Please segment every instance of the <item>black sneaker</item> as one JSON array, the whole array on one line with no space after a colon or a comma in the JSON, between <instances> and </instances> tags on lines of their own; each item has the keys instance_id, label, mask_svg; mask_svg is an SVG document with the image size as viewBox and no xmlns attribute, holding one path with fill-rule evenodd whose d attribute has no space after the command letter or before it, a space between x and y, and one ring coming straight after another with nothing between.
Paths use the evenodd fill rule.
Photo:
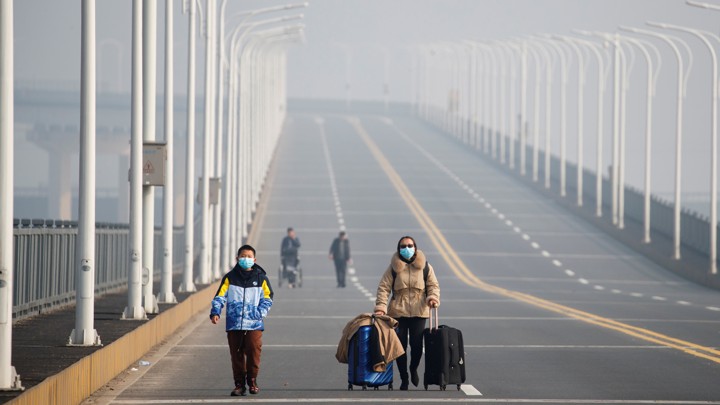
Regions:
<instances>
[{"instance_id":1,"label":"black sneaker","mask_svg":"<svg viewBox=\"0 0 720 405\"><path fill-rule=\"evenodd\" d=\"M247 394L246 392L247 390L244 384L243 386L237 386L232 390L230 395L233 396L246 396Z\"/></svg>"}]
</instances>

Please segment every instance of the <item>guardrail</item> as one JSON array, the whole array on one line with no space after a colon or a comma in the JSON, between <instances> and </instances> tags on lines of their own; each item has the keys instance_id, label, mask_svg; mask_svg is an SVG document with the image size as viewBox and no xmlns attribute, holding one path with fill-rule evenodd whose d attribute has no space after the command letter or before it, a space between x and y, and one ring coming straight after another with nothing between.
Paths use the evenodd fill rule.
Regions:
<instances>
[{"instance_id":1,"label":"guardrail","mask_svg":"<svg viewBox=\"0 0 720 405\"><path fill-rule=\"evenodd\" d=\"M46 311L51 308L72 303L75 299L75 288L77 229L77 222L69 221L34 219L15 219L14 230L14 272L13 319L16 320ZM129 229L127 225L118 224L98 223L96 227L95 254L95 293L100 294L127 286L129 262ZM155 249L153 275L159 275L162 268L162 249ZM173 252L173 268L181 268L184 262L184 252L176 247ZM175 228L173 232L174 246L184 246L184 228ZM155 247L162 247L161 229L155 229Z\"/></svg>"},{"instance_id":2,"label":"guardrail","mask_svg":"<svg viewBox=\"0 0 720 405\"><path fill-rule=\"evenodd\" d=\"M710 250L710 223L709 218L692 210L682 208L680 234L682 249L690 249L705 258L709 258ZM672 240L674 229L674 203L651 194L650 211L651 232ZM642 224L644 215L644 192L625 185L625 219ZM454 128L451 123L455 121L446 111L432 107L425 122L440 131L455 138L459 142L467 144L468 140L457 134L459 128ZM583 172L583 197L586 205L594 205L596 194L595 185L597 173L586 168ZM577 164L566 161L566 198L572 201L577 195L578 188L577 179ZM553 190L559 189L560 177L560 158L550 154L550 182ZM514 142L515 149L514 162L516 168L520 168L520 142L506 137L497 136L505 143L505 161L510 161L509 142ZM603 176L602 183L603 211L607 213L611 208L611 181ZM539 149L538 166L540 183L545 175L545 151ZM529 177L532 172L532 163L533 149L532 145L526 145L526 171ZM495 145L498 162L500 159L500 145ZM480 132L484 134L491 130L481 127ZM672 252L668 251L666 256L671 258ZM466 121L464 125L469 128L471 124ZM720 251L720 240L717 247Z\"/></svg>"}]
</instances>

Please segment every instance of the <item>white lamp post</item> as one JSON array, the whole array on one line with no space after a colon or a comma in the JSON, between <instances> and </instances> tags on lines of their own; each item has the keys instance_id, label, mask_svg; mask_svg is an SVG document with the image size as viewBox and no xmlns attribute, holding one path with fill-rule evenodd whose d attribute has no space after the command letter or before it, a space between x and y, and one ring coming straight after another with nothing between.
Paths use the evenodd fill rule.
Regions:
<instances>
[{"instance_id":1,"label":"white lamp post","mask_svg":"<svg viewBox=\"0 0 720 405\"><path fill-rule=\"evenodd\" d=\"M157 24L157 5L156 0L144 0L142 16L143 21L142 34L143 38L142 51L143 79L142 85L143 91L143 142L154 142L156 138L156 81L157 75L156 68L157 54L156 50ZM143 304L146 313L154 314L159 312L156 298L153 292L154 278L154 219L155 215L154 204L154 186L143 185L142 202L143 253L142 257L143 271L147 274L143 286Z\"/></svg>"},{"instance_id":2,"label":"white lamp post","mask_svg":"<svg viewBox=\"0 0 720 405\"><path fill-rule=\"evenodd\" d=\"M203 158L202 187L200 194L202 234L199 263L199 284L210 284L212 275L210 269L211 259L211 218L209 194L210 189L209 185L212 168L213 125L214 119L213 110L214 78L213 71L215 55L215 24L216 4L215 0L207 0L206 22L205 95L204 105L205 119L203 141Z\"/></svg>"},{"instance_id":3,"label":"white lamp post","mask_svg":"<svg viewBox=\"0 0 720 405\"><path fill-rule=\"evenodd\" d=\"M685 96L685 84L690 68L685 73L682 56L675 42L677 41L684 45L689 50L685 42L676 37L647 30L629 27L620 27L624 30L653 37L662 40L670 46L675 54L678 66L677 73L677 90L676 129L676 159L675 182L674 224L673 247L673 257L676 261L681 259L681 252L680 248L681 240L680 230L681 222L681 174L682 152L682 126L683 100Z\"/></svg>"},{"instance_id":4,"label":"white lamp post","mask_svg":"<svg viewBox=\"0 0 720 405\"><path fill-rule=\"evenodd\" d=\"M543 64L543 60L540 55L534 44L531 43L527 48L533 60L534 78L533 114L533 132L532 130L533 144L532 171L532 178L535 183L539 180L538 172L539 170L539 135L540 113L540 92L541 76Z\"/></svg>"},{"instance_id":5,"label":"white lamp post","mask_svg":"<svg viewBox=\"0 0 720 405\"><path fill-rule=\"evenodd\" d=\"M158 303L178 303L172 289L173 263L173 234L174 192L174 88L173 80L174 66L173 60L174 38L173 31L174 27L173 0L165 0L165 89L164 94L165 106L164 123L167 160L166 165L166 181L163 193L163 264L161 276L161 284L158 299Z\"/></svg>"},{"instance_id":6,"label":"white lamp post","mask_svg":"<svg viewBox=\"0 0 720 405\"><path fill-rule=\"evenodd\" d=\"M14 101L14 55L13 0L5 0L0 2L0 182L0 390L23 390L19 375L11 364L12 344L12 314L14 281L13 264L13 191Z\"/></svg>"},{"instance_id":7,"label":"white lamp post","mask_svg":"<svg viewBox=\"0 0 720 405\"><path fill-rule=\"evenodd\" d=\"M189 0L186 12L189 17L188 40L188 54L187 109L187 131L185 164L186 170L184 219L185 225L185 240L183 280L179 287L179 292L192 292L196 291L193 279L194 247L194 208L195 200L194 196L195 180L195 115L196 43L196 4L194 0Z\"/></svg>"},{"instance_id":8,"label":"white lamp post","mask_svg":"<svg viewBox=\"0 0 720 405\"><path fill-rule=\"evenodd\" d=\"M565 184L565 161L566 141L566 93L568 78L568 58L563 48L558 45L556 41L544 38L536 38L537 43L547 45L554 50L558 58L560 66L560 77L561 81L560 92L560 158L560 195L564 197L566 193ZM546 188L550 188L550 162L549 123L550 116L547 116L547 124L546 152ZM550 103L548 93L548 104Z\"/></svg>"},{"instance_id":9,"label":"white lamp post","mask_svg":"<svg viewBox=\"0 0 720 405\"><path fill-rule=\"evenodd\" d=\"M650 224L651 197L652 153L651 155L652 137L652 98L655 92L655 84L661 60L659 56L659 52L655 46L645 41L641 41L631 37L622 37L623 41L636 46L643 53L646 63L647 70L646 77L646 116L645 137L646 141L645 150L645 171L644 194L644 218L643 222L644 226L643 239L643 243L651 243L650 233L651 223ZM648 51L648 47L655 50L658 61L658 69L654 69L652 57Z\"/></svg>"},{"instance_id":10,"label":"white lamp post","mask_svg":"<svg viewBox=\"0 0 720 405\"><path fill-rule=\"evenodd\" d=\"M501 163L506 155L504 151L505 145L507 142L508 154L507 152L508 165L510 169L514 169L514 149L516 129L517 108L516 101L516 94L515 90L517 74L517 65L514 60L515 45L508 42L496 42L498 47L503 50L503 57L507 57L506 61L510 68L510 73L507 80L503 80L503 83L507 83L509 98L507 106L503 105L503 109L507 108L507 114L503 113L504 119L501 148L502 154Z\"/></svg>"},{"instance_id":11,"label":"white lamp post","mask_svg":"<svg viewBox=\"0 0 720 405\"><path fill-rule=\"evenodd\" d=\"M520 174L525 177L526 171L526 152L527 134L526 130L527 114L527 85L528 79L527 68L528 50L527 41L521 40L517 48L520 54L521 68L521 83L520 106L520 117L519 121L520 125L520 130L519 132L520 140L519 144L520 148Z\"/></svg>"},{"instance_id":12,"label":"white lamp post","mask_svg":"<svg viewBox=\"0 0 720 405\"><path fill-rule=\"evenodd\" d=\"M491 117L489 140L491 157L497 160L498 150L498 137L500 131L498 127L498 106L501 102L498 94L499 70L502 68L496 53L497 49L491 46L488 53L492 61L492 68L490 78L492 84L491 87L491 101L489 104L492 106L490 115Z\"/></svg>"},{"instance_id":13,"label":"white lamp post","mask_svg":"<svg viewBox=\"0 0 720 405\"><path fill-rule=\"evenodd\" d=\"M238 126L239 117L238 104L238 86L240 79L238 72L239 56L239 49L246 35L253 29L262 25L270 24L304 18L302 14L294 16L288 16L252 22L245 22L238 24L231 34L229 63L229 85L227 127L228 156L226 160L226 179L225 207L227 207L226 218L223 223L230 223L230 229L223 229L223 246L227 245L225 253L220 254L223 261L230 259L234 256L234 248L240 245L239 239L244 231L246 218L240 219L240 208L242 204L236 203L242 200L241 187L241 180L238 161L239 152L238 148L240 137Z\"/></svg>"},{"instance_id":14,"label":"white lamp post","mask_svg":"<svg viewBox=\"0 0 720 405\"><path fill-rule=\"evenodd\" d=\"M495 59L491 47L486 44L468 41L472 46L474 51L480 50L478 56L481 61L478 65L477 71L477 75L482 77L477 80L478 86L476 98L476 107L479 111L479 128L477 130L477 143L476 148L483 151L486 155L490 153L490 133L491 135L490 123L492 119L491 108L493 104L492 89L492 72L495 67Z\"/></svg>"},{"instance_id":15,"label":"white lamp post","mask_svg":"<svg viewBox=\"0 0 720 405\"><path fill-rule=\"evenodd\" d=\"M551 142L551 116L552 104L551 100L552 94L552 84L554 65L554 61L544 44L538 40L533 40L533 44L538 47L545 61L545 117L544 121L545 125L544 162L544 182L545 188L549 189L551 185L550 183L551 177Z\"/></svg>"},{"instance_id":16,"label":"white lamp post","mask_svg":"<svg viewBox=\"0 0 720 405\"><path fill-rule=\"evenodd\" d=\"M216 273L214 278L219 278L220 270L227 267L225 261L234 257L235 242L231 245L231 234L237 235L237 223L230 220L233 215L234 208L230 205L234 195L233 187L234 179L230 158L234 157L230 145L233 141L229 128L222 128L225 118L224 99L224 91L229 82L227 76L229 65L226 53L225 15L227 0L223 0L220 7L219 18L219 27L217 60L215 61L217 65L216 98L216 110L215 121L217 140L215 147L215 164L214 171L215 175L223 178L221 192L219 197L222 203L218 205L213 214L214 229L213 240L213 268ZM245 26L248 19L261 14L298 8L307 7L308 2L275 6L262 8L236 13L231 18L243 17L237 27ZM227 152L227 156L223 156L223 152ZM223 175L223 162L225 162ZM230 117L228 113L228 122ZM287 19L279 19L283 21Z\"/></svg>"},{"instance_id":17,"label":"white lamp post","mask_svg":"<svg viewBox=\"0 0 720 405\"><path fill-rule=\"evenodd\" d=\"M714 275L717 274L717 124L718 94L718 67L717 54L715 49L708 38L712 38L720 43L720 37L714 34L705 31L669 24L648 22L647 24L651 26L679 31L688 33L700 39L710 52L712 62L711 95L711 161L710 192L711 196L710 207L710 267L709 272Z\"/></svg>"},{"instance_id":18,"label":"white lamp post","mask_svg":"<svg viewBox=\"0 0 720 405\"><path fill-rule=\"evenodd\" d=\"M613 118L612 158L611 189L611 202L612 222L615 226L619 223L618 216L619 218L618 201L619 200L618 191L619 187L625 187L619 182L621 161L620 156L621 119L622 103L621 88L624 77L624 67L625 55L620 44L620 36L617 34L593 33L597 36L613 44ZM601 176L602 171L597 174Z\"/></svg>"},{"instance_id":19,"label":"white lamp post","mask_svg":"<svg viewBox=\"0 0 720 405\"><path fill-rule=\"evenodd\" d=\"M604 95L607 79L608 70L605 65L603 53L601 54L602 47L594 42L573 38L578 43L584 45L594 53L598 67L597 94L597 112L596 155L596 217L602 217L603 171L603 137L604 115ZM584 35L592 35L592 33L581 31L575 31Z\"/></svg>"},{"instance_id":20,"label":"white lamp post","mask_svg":"<svg viewBox=\"0 0 720 405\"><path fill-rule=\"evenodd\" d=\"M567 117L567 88L568 78L569 58L564 49L554 40L549 39L545 42L553 48L559 57L560 63L561 86L560 97L560 178L560 195L564 197L566 194L566 159Z\"/></svg>"},{"instance_id":21,"label":"white lamp post","mask_svg":"<svg viewBox=\"0 0 720 405\"><path fill-rule=\"evenodd\" d=\"M574 40L570 38L562 36L554 36L558 39L567 43L574 52L578 63L578 83L577 106L577 170L576 176L577 206L583 206L583 186L584 164L583 156L584 142L584 102L585 74L585 62L583 53L580 48Z\"/></svg>"},{"instance_id":22,"label":"white lamp post","mask_svg":"<svg viewBox=\"0 0 720 405\"><path fill-rule=\"evenodd\" d=\"M71 332L68 342L69 346L101 346L100 338L94 326L95 254L95 196L96 180L95 176L96 164L96 57L95 0L83 0L82 5L81 97L81 111L79 175L79 211L76 280L76 310L75 329Z\"/></svg>"},{"instance_id":23,"label":"white lamp post","mask_svg":"<svg viewBox=\"0 0 720 405\"><path fill-rule=\"evenodd\" d=\"M133 0L132 17L132 75L131 80L132 86L131 121L130 192L130 230L129 244L128 295L128 305L123 312L122 319L133 320L142 320L147 319L145 310L142 304L142 257L143 253L142 234L142 167L143 101L142 34L142 16L143 0Z\"/></svg>"}]
</instances>

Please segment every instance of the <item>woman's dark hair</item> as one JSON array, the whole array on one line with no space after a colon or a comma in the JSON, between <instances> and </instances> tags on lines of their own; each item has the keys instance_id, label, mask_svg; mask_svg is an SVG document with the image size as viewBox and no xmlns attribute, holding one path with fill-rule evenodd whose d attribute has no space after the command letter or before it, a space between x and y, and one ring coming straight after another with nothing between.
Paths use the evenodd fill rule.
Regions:
<instances>
[{"instance_id":1,"label":"woman's dark hair","mask_svg":"<svg viewBox=\"0 0 720 405\"><path fill-rule=\"evenodd\" d=\"M245 250L254 252L253 253L253 257L257 256L256 255L256 252L254 248L252 246L248 245L243 245L238 249L237 256L240 256L241 252Z\"/></svg>"},{"instance_id":2,"label":"woman's dark hair","mask_svg":"<svg viewBox=\"0 0 720 405\"><path fill-rule=\"evenodd\" d=\"M413 241L412 242L415 248L415 254L406 262L412 262L416 256L417 255L418 247L416 241L410 236L404 236L399 239L399 240L397 244L397 251L399 256L401 247L400 246L401 242L405 239L409 239ZM404 261L405 261L403 257L400 254L400 258Z\"/></svg>"}]
</instances>

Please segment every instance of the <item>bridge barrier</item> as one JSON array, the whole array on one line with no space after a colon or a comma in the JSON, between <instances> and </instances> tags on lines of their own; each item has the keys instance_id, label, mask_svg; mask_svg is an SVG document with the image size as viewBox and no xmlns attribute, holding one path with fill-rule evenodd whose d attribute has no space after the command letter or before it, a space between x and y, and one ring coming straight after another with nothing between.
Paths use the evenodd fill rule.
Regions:
<instances>
[{"instance_id":1,"label":"bridge barrier","mask_svg":"<svg viewBox=\"0 0 720 405\"><path fill-rule=\"evenodd\" d=\"M694 211L683 208L681 212L681 223L680 230L681 248L692 255L709 260L710 244L710 223L708 218ZM460 124L454 123L457 119L453 114L438 108L431 108L425 121L430 126L466 145L473 143L473 135L467 135L473 126L471 122L466 120ZM650 209L650 221L653 238L659 237L672 241L674 232L674 203L651 194ZM625 185L625 223L629 221L642 225L644 220L644 195L642 191ZM682 261L675 261L669 268L682 276L714 288L720 288L720 276L708 274L709 262L703 269L693 268L683 268L678 271L678 267L682 267ZM583 206L595 206L596 190L596 172L583 168ZM577 174L578 166L574 163L566 160L566 201L576 201L578 191ZM602 208L604 221L610 221L611 204L611 183L609 178L602 176ZM550 154L550 184L553 192L560 192L561 165L559 157ZM520 161L520 145L519 140L500 137L506 142L504 150L506 163L510 160L509 148L510 142L514 143L515 151L514 156L515 172L519 173ZM538 183L543 184L545 175L545 151L539 150ZM526 177L530 178L532 170L533 145L526 145ZM652 256L667 258L662 262L667 265L674 252L669 250L665 252L653 252ZM490 129L479 127L474 134L489 134ZM496 152L500 161L500 146L496 144ZM720 238L718 238L718 251L720 251Z\"/></svg>"},{"instance_id":2,"label":"bridge barrier","mask_svg":"<svg viewBox=\"0 0 720 405\"><path fill-rule=\"evenodd\" d=\"M14 236L14 263L13 320L17 320L43 312L52 308L74 303L75 297L76 252L78 231L76 222L67 221L34 219L34 220L21 219L15 221ZM126 286L128 277L129 261L129 227L125 225L98 223L96 227L95 248L95 293L100 294ZM176 247L173 251L173 268L177 269L184 265L184 250ZM162 248L156 248L154 256L154 275L160 275L162 268ZM184 246L184 228L174 228L173 233L174 246L179 247ZM157 229L154 236L155 247L162 247L162 232Z\"/></svg>"},{"instance_id":3,"label":"bridge barrier","mask_svg":"<svg viewBox=\"0 0 720 405\"><path fill-rule=\"evenodd\" d=\"M108 345L83 358L59 373L47 378L38 384L7 403L9 405L30 405L43 404L52 405L80 403L138 360L146 353L171 335L181 326L201 311L206 310L219 284L215 283L192 295L180 303L165 310L154 318Z\"/></svg>"}]
</instances>

